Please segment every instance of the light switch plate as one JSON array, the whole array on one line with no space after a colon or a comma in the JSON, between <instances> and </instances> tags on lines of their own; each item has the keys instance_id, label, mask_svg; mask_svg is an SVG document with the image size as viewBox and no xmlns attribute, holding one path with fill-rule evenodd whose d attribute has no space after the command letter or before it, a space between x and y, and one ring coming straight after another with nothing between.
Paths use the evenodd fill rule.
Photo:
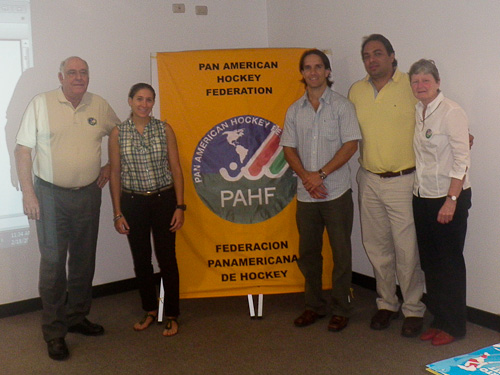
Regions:
<instances>
[{"instance_id":1,"label":"light switch plate","mask_svg":"<svg viewBox=\"0 0 500 375\"><path fill-rule=\"evenodd\" d=\"M198 15L207 15L208 13L208 7L206 6L195 6L195 14Z\"/></svg>"},{"instance_id":2,"label":"light switch plate","mask_svg":"<svg viewBox=\"0 0 500 375\"><path fill-rule=\"evenodd\" d=\"M172 4L172 7L173 13L185 13L185 5L182 3L178 3L176 4Z\"/></svg>"}]
</instances>

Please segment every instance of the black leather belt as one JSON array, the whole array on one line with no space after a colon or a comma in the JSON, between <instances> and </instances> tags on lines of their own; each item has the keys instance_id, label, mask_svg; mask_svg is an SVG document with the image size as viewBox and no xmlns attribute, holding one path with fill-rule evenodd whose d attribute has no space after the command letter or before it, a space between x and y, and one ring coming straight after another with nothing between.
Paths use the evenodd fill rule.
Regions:
<instances>
[{"instance_id":1,"label":"black leather belt","mask_svg":"<svg viewBox=\"0 0 500 375\"><path fill-rule=\"evenodd\" d=\"M377 175L381 177L382 178L388 178L400 176L409 174L413 173L416 169L415 167L412 167L410 168L396 172L392 172L374 173Z\"/></svg>"},{"instance_id":2,"label":"black leather belt","mask_svg":"<svg viewBox=\"0 0 500 375\"><path fill-rule=\"evenodd\" d=\"M172 188L173 186L174 185L169 185L159 189L148 191L135 191L123 188L121 189L123 193L132 194L144 196L149 196L163 192L168 190Z\"/></svg>"}]
</instances>

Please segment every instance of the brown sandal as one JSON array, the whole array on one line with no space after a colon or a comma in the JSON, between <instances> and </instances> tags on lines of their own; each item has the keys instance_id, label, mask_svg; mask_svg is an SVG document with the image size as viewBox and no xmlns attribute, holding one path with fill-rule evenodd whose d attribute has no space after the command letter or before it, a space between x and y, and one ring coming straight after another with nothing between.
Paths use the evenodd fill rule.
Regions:
<instances>
[{"instance_id":1,"label":"brown sandal","mask_svg":"<svg viewBox=\"0 0 500 375\"><path fill-rule=\"evenodd\" d=\"M134 325L133 329L136 331L142 331L146 329L153 323L157 320L157 315L155 315L149 312L147 312L144 316L139 322ZM148 319L151 319L149 323L146 326L145 324L147 323ZM144 324L145 326L141 328Z\"/></svg>"},{"instance_id":2,"label":"brown sandal","mask_svg":"<svg viewBox=\"0 0 500 375\"><path fill-rule=\"evenodd\" d=\"M166 320L166 322L164 330L162 334L163 336L170 337L174 336L178 333L179 327L177 320L175 317L167 317ZM170 334L166 331L169 331L174 329L174 327L173 323L175 323L177 329L176 330L174 333Z\"/></svg>"}]
</instances>

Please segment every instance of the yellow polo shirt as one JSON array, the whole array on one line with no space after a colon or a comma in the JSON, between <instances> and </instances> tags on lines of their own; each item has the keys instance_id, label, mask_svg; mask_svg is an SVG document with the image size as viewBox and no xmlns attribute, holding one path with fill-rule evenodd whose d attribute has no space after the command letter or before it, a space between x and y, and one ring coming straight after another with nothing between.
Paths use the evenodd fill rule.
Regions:
<instances>
[{"instance_id":1,"label":"yellow polo shirt","mask_svg":"<svg viewBox=\"0 0 500 375\"><path fill-rule=\"evenodd\" d=\"M33 163L33 170L35 175L46 181L65 188L73 188L89 185L97 179L101 166L101 148L102 138L110 133L113 127L120 122L110 105L102 97L86 92L76 110L65 97L61 88L55 90L37 95L30 103L25 111L17 137L18 144L34 149L36 152Z\"/></svg>"},{"instance_id":2,"label":"yellow polo shirt","mask_svg":"<svg viewBox=\"0 0 500 375\"><path fill-rule=\"evenodd\" d=\"M415 158L413 148L413 139L415 123L415 106L417 101L412 92L408 75L396 69L391 80L377 94L374 87L370 81L368 75L362 80L355 82L350 89L349 98L355 107L362 135L359 161L362 167L373 173L396 172L410 168L415 166Z\"/></svg>"}]
</instances>

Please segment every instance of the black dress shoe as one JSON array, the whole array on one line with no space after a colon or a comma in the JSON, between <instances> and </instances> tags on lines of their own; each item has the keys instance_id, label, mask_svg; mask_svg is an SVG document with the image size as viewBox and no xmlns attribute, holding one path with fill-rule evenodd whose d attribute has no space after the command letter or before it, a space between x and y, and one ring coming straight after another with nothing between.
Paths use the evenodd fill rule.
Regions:
<instances>
[{"instance_id":1,"label":"black dress shoe","mask_svg":"<svg viewBox=\"0 0 500 375\"><path fill-rule=\"evenodd\" d=\"M69 357L69 351L64 338L56 338L47 342L48 354L50 358L56 360L60 360L58 361L64 360Z\"/></svg>"},{"instance_id":2,"label":"black dress shoe","mask_svg":"<svg viewBox=\"0 0 500 375\"><path fill-rule=\"evenodd\" d=\"M97 336L102 335L104 334L104 330L103 326L91 322L87 319L86 318L81 322L72 326L68 327L68 332L77 333L79 333L88 336Z\"/></svg>"},{"instance_id":3,"label":"black dress shoe","mask_svg":"<svg viewBox=\"0 0 500 375\"><path fill-rule=\"evenodd\" d=\"M405 337L415 337L421 333L423 325L423 318L421 317L406 317L403 322L401 334Z\"/></svg>"},{"instance_id":4,"label":"black dress shoe","mask_svg":"<svg viewBox=\"0 0 500 375\"><path fill-rule=\"evenodd\" d=\"M377 311L377 312L372 318L371 322L370 327L371 328L375 330L382 330L388 328L392 320L396 319L398 317L399 313L398 311L392 311L384 309L381 309Z\"/></svg>"}]
</instances>

